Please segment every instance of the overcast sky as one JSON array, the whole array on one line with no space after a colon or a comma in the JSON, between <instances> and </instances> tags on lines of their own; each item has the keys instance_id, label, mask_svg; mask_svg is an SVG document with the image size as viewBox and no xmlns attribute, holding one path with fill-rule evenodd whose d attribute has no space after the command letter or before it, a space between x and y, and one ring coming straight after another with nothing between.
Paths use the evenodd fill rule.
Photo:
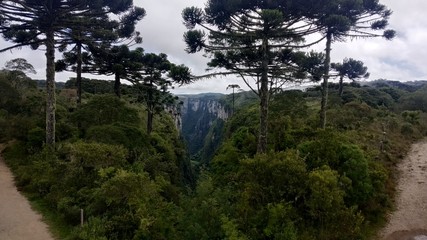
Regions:
<instances>
[{"instance_id":1,"label":"overcast sky","mask_svg":"<svg viewBox=\"0 0 427 240\"><path fill-rule=\"evenodd\" d=\"M397 37L390 42L383 39L354 40L343 43L334 43L332 47L332 62L338 62L347 57L363 61L370 72L370 80L382 78L402 81L427 80L427 18L425 14L427 7L427 0L379 0L394 11L390 19L390 28L397 30ZM181 14L182 9L188 6L204 6L205 0L134 0L135 4L145 8L147 15L137 26L143 37L142 46L146 52L166 53L171 61L178 64L184 64L191 68L192 72L196 74L203 74L207 60L200 54L187 54L184 50L183 34L186 30L182 23ZM247 89L236 77L224 78L204 80L174 90L175 93L187 93L220 92L227 93L226 88L229 84L239 84L242 88ZM27 48L10 52L1 53L0 68L8 60L16 58L25 58L36 68L37 74L29 76L38 79L45 79L45 62L44 51L33 51ZM70 76L75 76L71 73L61 73L56 76L56 81L67 81ZM324 49L324 43L321 43L314 48L320 51ZM0 39L0 47L9 45ZM96 77L105 78L100 76Z\"/></svg>"}]
</instances>

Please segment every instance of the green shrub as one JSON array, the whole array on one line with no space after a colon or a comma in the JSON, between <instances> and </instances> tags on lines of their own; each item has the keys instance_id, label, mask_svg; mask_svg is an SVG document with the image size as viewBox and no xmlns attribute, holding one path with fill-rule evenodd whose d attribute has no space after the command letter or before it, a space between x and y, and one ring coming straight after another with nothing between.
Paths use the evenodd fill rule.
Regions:
<instances>
[{"instance_id":1,"label":"green shrub","mask_svg":"<svg viewBox=\"0 0 427 240\"><path fill-rule=\"evenodd\" d=\"M85 135L85 139L97 142L115 145L121 145L130 150L133 150L137 148L148 148L149 141L149 137L142 131L136 127L123 124L116 124L112 125L103 125L90 127Z\"/></svg>"},{"instance_id":2,"label":"green shrub","mask_svg":"<svg viewBox=\"0 0 427 240\"><path fill-rule=\"evenodd\" d=\"M61 121L56 124L56 139L58 142L67 140L72 139L78 136L78 131L77 127L76 127L71 124L67 122Z\"/></svg>"},{"instance_id":3,"label":"green shrub","mask_svg":"<svg viewBox=\"0 0 427 240\"><path fill-rule=\"evenodd\" d=\"M112 145L100 143L88 143L79 141L81 142L71 143L66 145L65 150L68 159L71 163L79 166L99 169L108 167L113 166L122 166L126 162L127 150L120 146L116 145Z\"/></svg>"},{"instance_id":4,"label":"green shrub","mask_svg":"<svg viewBox=\"0 0 427 240\"><path fill-rule=\"evenodd\" d=\"M27 143L27 151L31 153L34 153L41 150L45 141L46 137L45 136L45 130L39 127L37 127L28 131L26 145Z\"/></svg>"},{"instance_id":5,"label":"green shrub","mask_svg":"<svg viewBox=\"0 0 427 240\"><path fill-rule=\"evenodd\" d=\"M128 106L124 101L112 95L97 95L92 98L85 104L82 105L77 111L73 113L71 117L74 121L74 122L79 123L82 129L85 130L93 126L102 125L107 125L115 123L124 123L136 126L140 123L140 119L137 110Z\"/></svg>"}]
</instances>

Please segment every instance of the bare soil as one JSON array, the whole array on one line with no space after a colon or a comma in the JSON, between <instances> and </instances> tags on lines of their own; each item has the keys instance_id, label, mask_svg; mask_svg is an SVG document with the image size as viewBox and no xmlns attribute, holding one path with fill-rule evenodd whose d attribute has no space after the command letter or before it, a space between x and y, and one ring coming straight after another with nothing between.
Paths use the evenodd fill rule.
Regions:
<instances>
[{"instance_id":1,"label":"bare soil","mask_svg":"<svg viewBox=\"0 0 427 240\"><path fill-rule=\"evenodd\" d=\"M13 180L13 176L11 172L4 162L0 155L0 240L53 240L46 224L42 222L40 215L33 211L27 199L17 191L16 187ZM0 153L1 153L2 148L0 144Z\"/></svg>"},{"instance_id":2,"label":"bare soil","mask_svg":"<svg viewBox=\"0 0 427 240\"><path fill-rule=\"evenodd\" d=\"M380 239L389 240L427 240L427 140L413 145L407 157L398 165L399 173L399 178L397 187L396 204L396 210L390 214L388 223L380 233Z\"/></svg>"}]
</instances>

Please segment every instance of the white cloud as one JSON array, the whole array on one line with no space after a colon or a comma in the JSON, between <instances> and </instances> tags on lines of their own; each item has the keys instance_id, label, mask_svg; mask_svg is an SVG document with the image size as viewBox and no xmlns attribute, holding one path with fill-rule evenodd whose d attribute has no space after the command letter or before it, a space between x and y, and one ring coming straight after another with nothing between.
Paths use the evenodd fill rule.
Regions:
<instances>
[{"instance_id":1,"label":"white cloud","mask_svg":"<svg viewBox=\"0 0 427 240\"><path fill-rule=\"evenodd\" d=\"M370 80L384 78L405 81L420 79L427 79L427 50L425 46L427 42L427 18L424 11L427 7L427 1L419 0L403 1L399 0L380 1L394 11L390 19L390 27L396 30L398 35L393 41L387 41L383 39L372 39L348 41L344 43L334 43L332 54L332 61L338 62L347 57L363 61L371 74ZM203 74L208 60L200 54L187 54L184 50L183 34L186 30L182 23L181 14L184 7L195 6L203 7L206 0L152 0L148 1L134 0L135 4L146 8L147 16L137 25L144 39L142 46L147 52L166 53L173 62L187 65L197 74ZM224 92L229 84L238 84L244 88L244 83L235 77L202 80L187 86L175 89L175 93ZM30 77L39 78L44 78L45 70L44 52L40 51L33 51L27 48L11 52L1 53L0 67L8 60L19 57L26 58L37 70L39 74ZM57 75L57 81L66 81L73 73L62 73ZM324 42L314 48L320 51L324 49ZM4 41L0 41L0 46L5 46Z\"/></svg>"}]
</instances>

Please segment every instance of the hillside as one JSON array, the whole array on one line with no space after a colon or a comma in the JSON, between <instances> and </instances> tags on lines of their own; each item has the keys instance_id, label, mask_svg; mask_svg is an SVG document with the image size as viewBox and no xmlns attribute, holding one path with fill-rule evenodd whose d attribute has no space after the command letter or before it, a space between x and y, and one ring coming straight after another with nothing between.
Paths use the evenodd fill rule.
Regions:
<instances>
[{"instance_id":1,"label":"hillside","mask_svg":"<svg viewBox=\"0 0 427 240\"><path fill-rule=\"evenodd\" d=\"M231 115L232 96L214 94L181 96L180 113L167 110L155 115L152 133L146 132L147 112L145 104L137 101L136 91L130 87L123 91L122 100L107 93L93 92L89 81L80 106L66 94L58 93L57 149L50 149L44 145L44 111L43 92L26 80L12 86L9 77L0 75L1 92L0 99L0 139L4 142L14 139L15 143L4 150L5 160L16 176L16 186L42 206L44 216L55 216L53 226L59 226L58 237L62 239L130 239L135 238L164 239L288 239L297 240L370 239L386 220L387 213L391 211L396 190L396 166L409 150L411 144L427 135L427 86L420 86L415 90L389 85L361 86L357 84L345 84L343 97L338 96L336 86L331 84L327 129L319 129L320 92L318 88L287 91L273 95L269 107L268 153L256 155L259 120L258 99L251 92L240 92L235 95L235 109ZM80 227L80 209L84 209L86 216L84 227ZM177 129L173 118L181 117L182 127Z\"/></svg>"}]
</instances>

